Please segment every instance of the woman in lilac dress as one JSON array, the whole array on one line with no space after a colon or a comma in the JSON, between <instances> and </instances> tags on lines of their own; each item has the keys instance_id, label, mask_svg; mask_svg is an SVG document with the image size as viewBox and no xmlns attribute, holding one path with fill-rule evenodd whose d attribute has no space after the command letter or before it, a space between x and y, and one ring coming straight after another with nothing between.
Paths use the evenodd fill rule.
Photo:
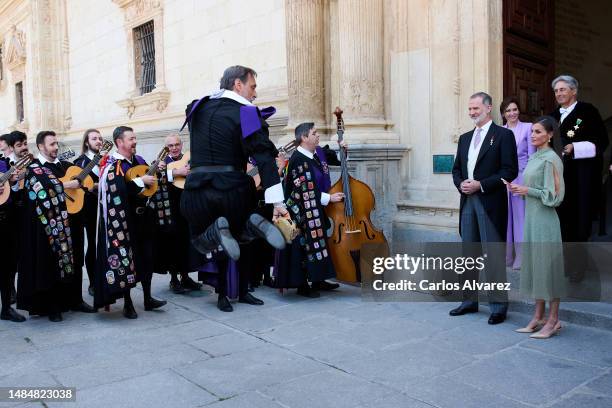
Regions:
<instances>
[{"instance_id":1,"label":"woman in lilac dress","mask_svg":"<svg viewBox=\"0 0 612 408\"><path fill-rule=\"evenodd\" d=\"M517 178L513 182L519 184L523 184L523 172L527 164L528 159L536 150L529 140L532 124L519 121L520 107L517 98L513 97L506 97L502 102L500 108L500 112L505 123L505 127L513 131L515 138L517 148L519 171ZM519 269L521 264L521 251L520 244L523 240L523 231L525 212L525 202L523 198L508 192L508 214L506 264L514 269Z\"/></svg>"}]
</instances>

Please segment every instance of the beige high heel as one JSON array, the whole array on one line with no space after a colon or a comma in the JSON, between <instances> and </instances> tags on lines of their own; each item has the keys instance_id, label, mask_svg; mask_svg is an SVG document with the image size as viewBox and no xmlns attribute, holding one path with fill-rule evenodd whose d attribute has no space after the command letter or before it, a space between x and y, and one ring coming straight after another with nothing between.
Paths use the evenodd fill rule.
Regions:
<instances>
[{"instance_id":1,"label":"beige high heel","mask_svg":"<svg viewBox=\"0 0 612 408\"><path fill-rule=\"evenodd\" d=\"M541 329L544 325L546 321L547 320L538 320L535 325L536 326L532 327L527 326L522 328L516 329L515 332L522 333L532 333L537 331Z\"/></svg>"},{"instance_id":2,"label":"beige high heel","mask_svg":"<svg viewBox=\"0 0 612 408\"><path fill-rule=\"evenodd\" d=\"M551 332L547 335L546 335L539 333L533 334L529 336L530 338L537 339L547 339L558 334L560 334L559 333L563 326L559 322Z\"/></svg>"}]
</instances>

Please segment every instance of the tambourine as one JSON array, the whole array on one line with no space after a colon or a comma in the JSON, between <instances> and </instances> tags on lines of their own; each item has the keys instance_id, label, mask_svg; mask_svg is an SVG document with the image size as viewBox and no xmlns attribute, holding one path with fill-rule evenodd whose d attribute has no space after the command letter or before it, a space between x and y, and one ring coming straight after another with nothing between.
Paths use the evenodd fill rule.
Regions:
<instances>
[{"instance_id":1,"label":"tambourine","mask_svg":"<svg viewBox=\"0 0 612 408\"><path fill-rule=\"evenodd\" d=\"M291 218L279 217L281 218L276 219L274 223L279 230L280 230L282 234L285 239L286 243L290 244L299 234L299 230Z\"/></svg>"}]
</instances>

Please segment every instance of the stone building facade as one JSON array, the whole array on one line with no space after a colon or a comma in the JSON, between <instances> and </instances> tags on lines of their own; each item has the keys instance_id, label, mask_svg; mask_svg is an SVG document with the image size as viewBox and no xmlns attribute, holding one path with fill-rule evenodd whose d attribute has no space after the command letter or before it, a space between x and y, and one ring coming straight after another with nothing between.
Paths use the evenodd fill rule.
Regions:
<instances>
[{"instance_id":1,"label":"stone building facade","mask_svg":"<svg viewBox=\"0 0 612 408\"><path fill-rule=\"evenodd\" d=\"M456 240L459 198L447 171L459 135L471 128L466 109L467 100L474 91L487 90L498 104L510 79L506 66L507 13L539 13L555 3L551 0L533 1L544 5L533 11L528 2L499 0L153 0L0 0L0 131L23 130L32 138L41 129L54 129L66 145L77 146L85 129L95 127L109 139L113 128L121 124L134 127L139 137L139 150L148 158L154 157L165 135L180 128L187 103L217 88L222 71L229 65L240 64L252 67L258 72L258 105L277 107L277 113L271 120L273 140L280 146L289 140L297 123L313 120L324 135L323 140L333 139L336 125L332 113L337 105L343 109L353 175L370 185L377 198L374 222L383 227L389 239ZM570 37L556 49L561 66L580 71L580 64L571 67L571 54L585 42L595 42L604 57L583 48L583 58L592 58L592 68L577 73L586 75L587 99L602 101L605 117L612 115L612 106L599 96L595 81L611 67L610 30L603 21L582 38ZM589 9L573 0L557 0L556 10L547 10L561 19L573 9L582 9L588 22L605 12L605 0L590 0ZM145 64L155 72L150 91L142 92L152 77L141 69Z\"/></svg>"}]
</instances>

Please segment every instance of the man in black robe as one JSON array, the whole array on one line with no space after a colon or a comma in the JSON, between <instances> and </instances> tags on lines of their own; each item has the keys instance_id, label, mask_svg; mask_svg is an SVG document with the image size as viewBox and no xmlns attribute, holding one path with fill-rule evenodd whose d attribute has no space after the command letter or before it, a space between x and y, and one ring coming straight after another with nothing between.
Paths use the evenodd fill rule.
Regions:
<instances>
[{"instance_id":1,"label":"man in black robe","mask_svg":"<svg viewBox=\"0 0 612 408\"><path fill-rule=\"evenodd\" d=\"M113 140L118 149L107 160L103 160L101 166L102 170L99 182L99 220L97 242L97 265L94 280L94 307L107 307L119 298L124 297L123 315L130 320L138 317L131 298L130 289L136 286L137 281L141 282L144 294L144 307L147 312L166 305L166 301L154 299L151 294L151 283L153 271L153 245L154 221L151 209L147 207L147 198L139 195L145 187L154 184L155 176L147 175L129 180L126 177L128 170L137 165L146 165L146 161L140 156L136 155L137 140L132 128L125 126L120 126L113 131Z\"/></svg>"},{"instance_id":2,"label":"man in black robe","mask_svg":"<svg viewBox=\"0 0 612 408\"><path fill-rule=\"evenodd\" d=\"M337 284L324 281L336 276L331 257L327 245L326 232L329 228L329 222L324 209L330 202L339 202L345 197L342 192L327 194L331 186L328 164L340 164L334 152L327 145L324 149L319 146L319 136L313 122L299 124L295 130L295 138L299 146L290 158L285 175L284 191L288 208L292 218L300 230L300 234L292 242L290 246L280 252L278 268L275 278L275 286L282 288L298 287L297 294L312 298L319 297L319 290L334 290L340 286ZM340 147L346 149L346 142L342 141ZM312 281L312 287L307 283Z\"/></svg>"},{"instance_id":3,"label":"man in black robe","mask_svg":"<svg viewBox=\"0 0 612 408\"><path fill-rule=\"evenodd\" d=\"M566 189L566 196L559 209L563 241L570 242L586 242L590 238L593 218L598 208L598 196L601 180L602 155L608 144L607 131L598 110L591 104L577 100L578 82L573 77L564 75L553 80L553 87L559 108L550 115L559 121L559 130L563 148L564 178Z\"/></svg>"},{"instance_id":4,"label":"man in black robe","mask_svg":"<svg viewBox=\"0 0 612 408\"><path fill-rule=\"evenodd\" d=\"M21 242L22 230L20 224L23 217L25 201L27 198L27 193L22 182L25 176L26 170L22 169L15 172L13 176L11 190L12 188L11 197L13 205L12 229L15 242ZM7 139L8 145L12 151L8 156L8 161L11 166L24 157L29 153L26 134L20 131L12 131ZM18 261L20 258L21 245L17 245L16 249L13 253L9 261L14 265L13 272L11 279L12 290L11 297L11 304L16 303L16 297L15 280Z\"/></svg>"},{"instance_id":5,"label":"man in black robe","mask_svg":"<svg viewBox=\"0 0 612 408\"><path fill-rule=\"evenodd\" d=\"M0 247L6 254L4 261L0 263L0 294L1 306L0 319L18 322L26 321L24 317L11 307L11 295L14 288L13 280L16 270L16 263L13 258L12 254L16 252L16 245L15 238L13 234L14 228L14 209L12 197L9 196L9 200L0 206ZM6 173L10 167L8 159L4 157L0 159L0 174ZM0 184L0 194L4 193L6 189L10 189L10 183Z\"/></svg>"},{"instance_id":6,"label":"man in black robe","mask_svg":"<svg viewBox=\"0 0 612 408\"><path fill-rule=\"evenodd\" d=\"M99 180L99 166L97 165L92 168L89 175L94 182L94 187L93 191L86 190L83 207L79 214L81 221L85 228L87 240L87 250L84 255L84 246L75 247L75 255L77 259L84 259L89 281L88 293L93 297L93 287L96 258L96 235L97 213L98 202L97 197L98 193L97 188ZM103 144L103 139L99 131L95 129L87 129L84 134L82 144L81 155L73 163L82 168L87 167L98 153L99 154Z\"/></svg>"},{"instance_id":7,"label":"man in black robe","mask_svg":"<svg viewBox=\"0 0 612 408\"><path fill-rule=\"evenodd\" d=\"M159 189L150 202L151 207L156 215L155 253L155 272L160 273L170 272L171 278L169 286L174 293L181 294L191 290L200 290L202 285L189 277L189 256L190 242L189 230L187 221L180 212L180 203L183 190L172 184L176 177L186 177L189 173L189 165L174 169L167 169L167 165L183 159L183 144L178 134L171 134L165 138L165 145L168 149L168 156L159 166L158 179Z\"/></svg>"},{"instance_id":8,"label":"man in black robe","mask_svg":"<svg viewBox=\"0 0 612 408\"><path fill-rule=\"evenodd\" d=\"M74 258L74 246L83 244L82 226L77 217L69 217L67 211L63 192L65 188L80 188L80 183L77 179L62 183L59 178L64 176L66 169L72 164L58 160L58 142L54 131L41 131L37 136L36 141L40 154L28 168L26 175L26 190L28 195L24 213L23 248L20 259L17 298L18 307L36 315L48 315L50 321L58 322L63 320L61 313L68 310L92 313L96 311L82 300L82 268Z\"/></svg>"},{"instance_id":9,"label":"man in black robe","mask_svg":"<svg viewBox=\"0 0 612 408\"><path fill-rule=\"evenodd\" d=\"M268 126L258 108L251 103L256 97L256 73L252 69L241 66L234 66L225 70L220 85L221 91L193 102L188 106L186 124L189 123L191 152L191 171L187 179L181 202L182 213L189 220L193 246L203 255L221 246L226 255L236 261L240 256L240 248L236 238L244 242L263 237L274 247L281 249L285 244L284 238L277 228L254 211L256 206L256 191L254 182L245 172L247 161L250 156L256 161L265 191L264 195L266 203L274 203L274 217L287 214L283 201L283 192L275 161L277 150L269 139ZM239 266L239 302L260 305L264 302L248 293L248 268ZM225 274L219 272L218 287L219 296L217 305L220 310L229 312L233 309L227 297L227 284ZM218 271L227 271L227 259L218 258ZM207 262L203 257L200 264Z\"/></svg>"},{"instance_id":10,"label":"man in black robe","mask_svg":"<svg viewBox=\"0 0 612 408\"><path fill-rule=\"evenodd\" d=\"M551 114L559 123L559 130L563 152L565 197L558 209L561 227L562 238L564 242L588 242L591 236L593 220L598 213L600 196L602 156L609 142L605 126L598 110L591 104L577 100L578 84L576 79L566 74L556 78L552 84L559 107ZM576 249L566 255L566 270L572 281L577 282L583 279L585 271L585 254L581 246L571 247Z\"/></svg>"}]
</instances>

